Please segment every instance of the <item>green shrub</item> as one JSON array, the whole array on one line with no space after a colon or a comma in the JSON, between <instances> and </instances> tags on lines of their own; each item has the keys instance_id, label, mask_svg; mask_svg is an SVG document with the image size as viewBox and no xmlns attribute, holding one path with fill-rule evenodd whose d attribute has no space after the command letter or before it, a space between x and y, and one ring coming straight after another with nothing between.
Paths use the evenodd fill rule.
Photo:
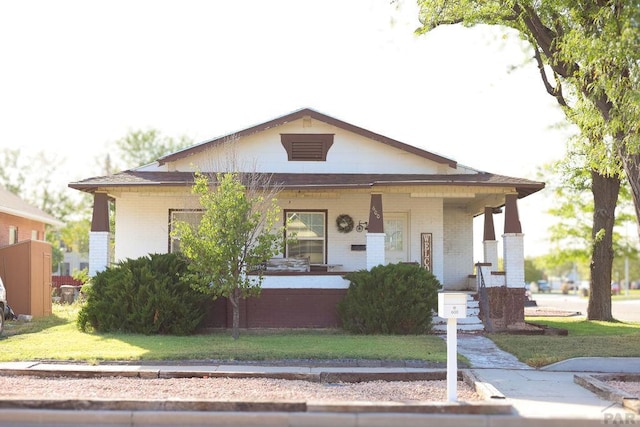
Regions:
<instances>
[{"instance_id":1,"label":"green shrub","mask_svg":"<svg viewBox=\"0 0 640 427\"><path fill-rule=\"evenodd\" d=\"M168 334L183 335L195 332L205 317L207 297L191 288L183 279L187 272L187 262L184 257L174 254L153 254L133 260L128 259L97 274L91 281L91 286L82 287L86 294L86 301L78 316L78 327L85 332L90 327L99 332L127 332L149 334Z\"/></svg>"},{"instance_id":2,"label":"green shrub","mask_svg":"<svg viewBox=\"0 0 640 427\"><path fill-rule=\"evenodd\" d=\"M369 271L362 270L346 274L345 278L351 282L346 296L338 305L338 312L344 329L353 333L368 334L419 334L431 331L432 311L437 309L437 293L441 286L436 277L430 272L416 264L390 264L375 267Z\"/></svg>"}]
</instances>

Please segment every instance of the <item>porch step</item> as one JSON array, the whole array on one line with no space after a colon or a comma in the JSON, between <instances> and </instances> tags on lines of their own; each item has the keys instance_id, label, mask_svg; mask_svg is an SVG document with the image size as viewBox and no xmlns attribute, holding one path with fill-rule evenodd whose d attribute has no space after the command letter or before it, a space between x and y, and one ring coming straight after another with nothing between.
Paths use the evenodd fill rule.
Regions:
<instances>
[{"instance_id":1,"label":"porch step","mask_svg":"<svg viewBox=\"0 0 640 427\"><path fill-rule=\"evenodd\" d=\"M457 319L457 330L460 332L479 332L484 330L484 326L479 317L479 302L474 297L476 293L467 293L467 312L465 318ZM447 320L438 316L434 313L432 324L432 329L436 332L446 332L447 328Z\"/></svg>"}]
</instances>

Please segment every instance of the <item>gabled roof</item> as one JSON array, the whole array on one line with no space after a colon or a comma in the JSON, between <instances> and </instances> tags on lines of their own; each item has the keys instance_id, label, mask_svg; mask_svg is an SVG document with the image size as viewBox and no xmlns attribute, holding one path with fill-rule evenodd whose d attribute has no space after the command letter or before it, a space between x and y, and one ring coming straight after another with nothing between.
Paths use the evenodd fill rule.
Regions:
<instances>
[{"instance_id":1,"label":"gabled roof","mask_svg":"<svg viewBox=\"0 0 640 427\"><path fill-rule=\"evenodd\" d=\"M482 172L469 174L362 174L332 173L324 174L284 173L264 174L271 176L271 182L279 185L284 189L332 189L369 188L378 186L401 185L405 186L436 185L505 187L515 187L520 198L530 195L544 188L544 183L530 180L505 176ZM138 186L142 187L161 186L173 187L184 186L191 186L194 181L194 172L155 172L131 170L108 176L91 178L81 181L69 184L71 188L87 192L93 192L99 188L108 188Z\"/></svg>"},{"instance_id":2,"label":"gabled roof","mask_svg":"<svg viewBox=\"0 0 640 427\"><path fill-rule=\"evenodd\" d=\"M2 186L0 186L0 212L15 216L24 218L52 225L59 226L63 225L63 223L47 213L36 207L28 203L16 195L7 190Z\"/></svg>"},{"instance_id":3,"label":"gabled roof","mask_svg":"<svg viewBox=\"0 0 640 427\"><path fill-rule=\"evenodd\" d=\"M253 134L279 126L307 117L318 120L345 130L408 152L438 163L447 165L453 168L457 167L457 162L453 160L421 149L387 137L337 119L308 108L304 108L261 124L256 125L246 129L208 141L202 143L165 156L157 160L160 165L190 156L229 140L232 137L241 137Z\"/></svg>"}]
</instances>

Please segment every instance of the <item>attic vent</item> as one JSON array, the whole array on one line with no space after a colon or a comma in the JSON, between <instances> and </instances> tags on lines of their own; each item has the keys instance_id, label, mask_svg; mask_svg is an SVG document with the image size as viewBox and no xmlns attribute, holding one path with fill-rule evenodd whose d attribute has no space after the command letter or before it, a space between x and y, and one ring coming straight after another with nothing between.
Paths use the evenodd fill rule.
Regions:
<instances>
[{"instance_id":1,"label":"attic vent","mask_svg":"<svg viewBox=\"0 0 640 427\"><path fill-rule=\"evenodd\" d=\"M326 161L326 157L329 149L333 143L334 134L281 134L281 142L287 153L289 161Z\"/></svg>"}]
</instances>

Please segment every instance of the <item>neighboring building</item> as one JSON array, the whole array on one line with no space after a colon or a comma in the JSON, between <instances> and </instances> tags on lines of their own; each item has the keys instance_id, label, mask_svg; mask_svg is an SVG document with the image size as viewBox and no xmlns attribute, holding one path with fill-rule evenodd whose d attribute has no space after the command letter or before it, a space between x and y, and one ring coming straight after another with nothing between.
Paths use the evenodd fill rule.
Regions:
<instances>
[{"instance_id":1,"label":"neighboring building","mask_svg":"<svg viewBox=\"0 0 640 427\"><path fill-rule=\"evenodd\" d=\"M72 251L70 252L64 251L63 261L59 263L57 269L54 273L54 275L63 276L71 276L76 270L80 270L87 269L88 271L89 265L88 256Z\"/></svg>"},{"instance_id":2,"label":"neighboring building","mask_svg":"<svg viewBox=\"0 0 640 427\"><path fill-rule=\"evenodd\" d=\"M60 226L64 224L40 209L26 202L0 185L0 246L9 245L28 240L35 240L44 241L45 237L46 225Z\"/></svg>"},{"instance_id":3,"label":"neighboring building","mask_svg":"<svg viewBox=\"0 0 640 427\"><path fill-rule=\"evenodd\" d=\"M344 295L348 286L343 273L388 263L417 262L434 273L447 291L476 291L480 280L474 276L473 241L473 217L485 214L485 262L481 264L485 286L498 288L517 304L524 295L524 262L523 239L516 201L544 188L544 183L488 173L460 165L456 161L392 139L309 109L303 109L258 125L169 154L149 165L108 176L91 178L69 184L72 188L94 194L94 209L90 240L90 276L104 269L109 264L109 201L115 201L115 259L135 258L151 253L162 253L174 250L177 242L170 240L171 224L175 219L198 221L198 199L191 194L194 172L223 172L233 162L237 171L272 174L272 181L283 187L278 199L283 214L297 229L297 242L288 245L282 258L307 257L309 268L276 261L266 276L261 297L249 300L242 309L243 325L249 327L270 327L291 326L324 327L337 325L335 305ZM494 273L498 265L497 242L493 230L493 212L505 207L505 232L503 239L505 272ZM226 326L225 306L219 303L218 325ZM516 317L524 310L515 306Z\"/></svg>"},{"instance_id":4,"label":"neighboring building","mask_svg":"<svg viewBox=\"0 0 640 427\"><path fill-rule=\"evenodd\" d=\"M63 223L0 186L0 274L6 287L8 303L16 313L37 316L45 316L51 314L51 298L52 282L51 278L52 262L52 256L51 245L45 241L46 225L62 226Z\"/></svg>"}]
</instances>

